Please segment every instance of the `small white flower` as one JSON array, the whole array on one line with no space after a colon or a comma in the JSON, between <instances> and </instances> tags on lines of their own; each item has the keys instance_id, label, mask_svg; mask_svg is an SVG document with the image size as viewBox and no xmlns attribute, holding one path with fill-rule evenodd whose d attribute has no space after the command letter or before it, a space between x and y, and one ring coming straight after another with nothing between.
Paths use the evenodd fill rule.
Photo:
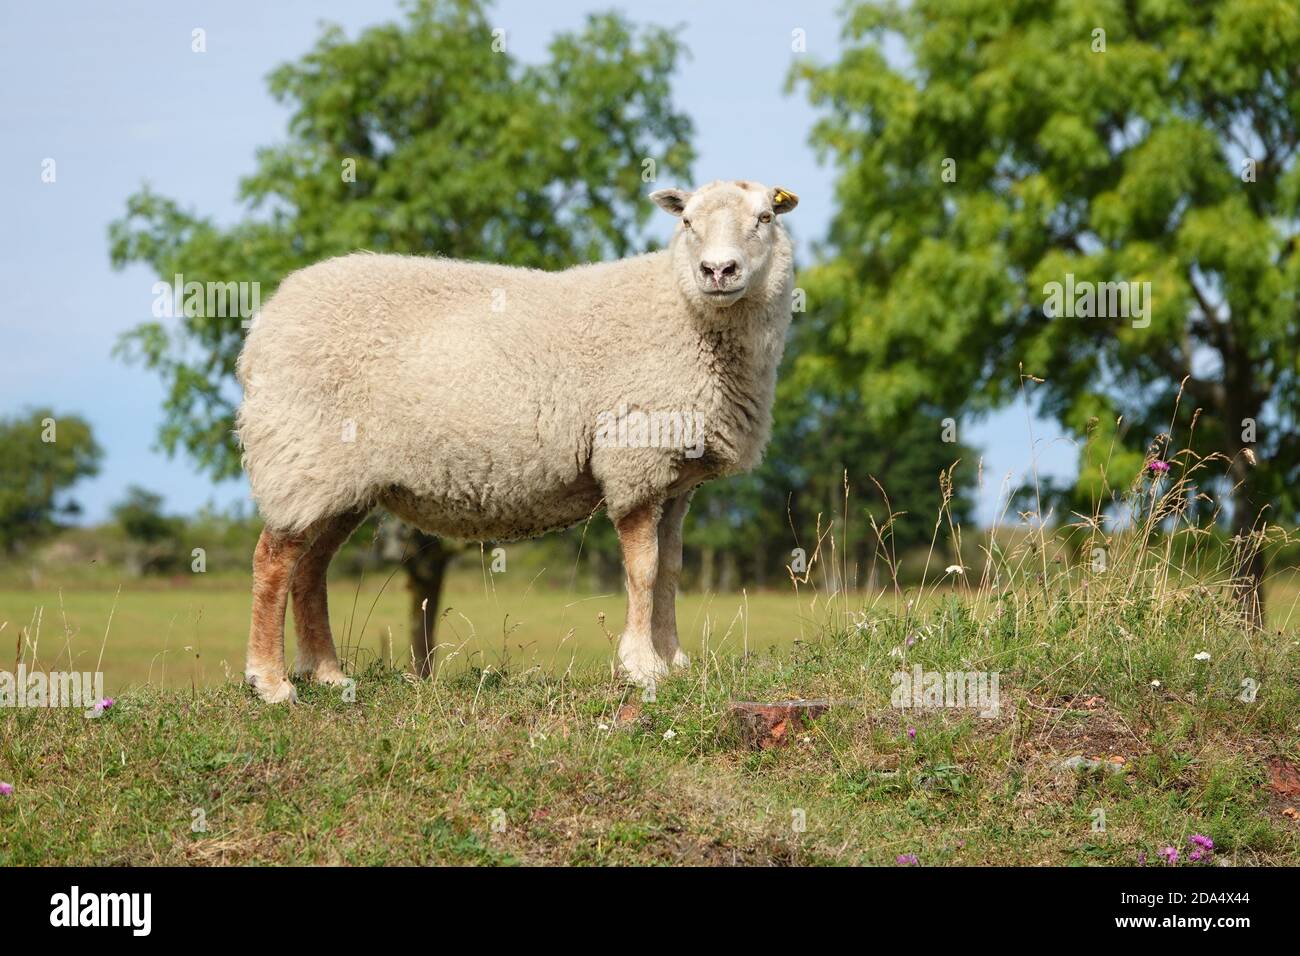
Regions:
<instances>
[{"instance_id":1,"label":"small white flower","mask_svg":"<svg viewBox=\"0 0 1300 956\"><path fill-rule=\"evenodd\" d=\"M676 735L675 731L670 728L663 735L663 739L666 741L673 739Z\"/></svg>"},{"instance_id":2,"label":"small white flower","mask_svg":"<svg viewBox=\"0 0 1300 956\"><path fill-rule=\"evenodd\" d=\"M1197 653L1193 658L1198 661L1207 661L1211 659L1211 655L1208 651L1204 651Z\"/></svg>"},{"instance_id":3,"label":"small white flower","mask_svg":"<svg viewBox=\"0 0 1300 956\"><path fill-rule=\"evenodd\" d=\"M607 731L610 729L608 725L604 723L598 725L598 731Z\"/></svg>"},{"instance_id":4,"label":"small white flower","mask_svg":"<svg viewBox=\"0 0 1300 956\"><path fill-rule=\"evenodd\" d=\"M1162 686L1162 682L1158 679L1154 679L1150 681L1150 686L1154 688L1158 688Z\"/></svg>"},{"instance_id":5,"label":"small white flower","mask_svg":"<svg viewBox=\"0 0 1300 956\"><path fill-rule=\"evenodd\" d=\"M954 564L949 566L945 570L945 574L953 574L964 575L965 568L962 566Z\"/></svg>"}]
</instances>

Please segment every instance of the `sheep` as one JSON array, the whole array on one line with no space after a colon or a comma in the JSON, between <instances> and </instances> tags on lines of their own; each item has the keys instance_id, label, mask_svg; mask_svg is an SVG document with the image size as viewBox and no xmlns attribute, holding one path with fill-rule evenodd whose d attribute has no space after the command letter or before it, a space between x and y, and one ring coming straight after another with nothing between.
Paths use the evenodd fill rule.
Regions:
<instances>
[{"instance_id":1,"label":"sheep","mask_svg":"<svg viewBox=\"0 0 1300 956\"><path fill-rule=\"evenodd\" d=\"M616 527L625 568L628 614L616 656L628 680L647 687L689 661L679 647L675 616L684 517L694 490L708 480L749 470L759 462L769 437L776 378L792 310L793 254L789 236L776 217L797 206L794 193L745 181L716 181L692 191L659 189L649 199L680 220L666 250L554 272L426 257L360 253L331 259L290 274L251 325L236 371L244 393L235 424L251 491L265 523L253 557L253 601L245 677L265 702L296 700L284 661L284 618L291 595L299 645L294 676L334 684L345 682L330 635L325 580L330 558L376 506L434 535L464 540L515 541L578 524L603 507Z\"/></svg>"}]
</instances>

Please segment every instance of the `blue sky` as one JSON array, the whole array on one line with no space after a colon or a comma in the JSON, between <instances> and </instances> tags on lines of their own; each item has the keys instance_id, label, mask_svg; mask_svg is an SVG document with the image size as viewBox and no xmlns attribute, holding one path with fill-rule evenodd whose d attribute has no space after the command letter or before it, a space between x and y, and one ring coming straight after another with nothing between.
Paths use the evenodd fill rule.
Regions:
<instances>
[{"instance_id":1,"label":"blue sky","mask_svg":"<svg viewBox=\"0 0 1300 956\"><path fill-rule=\"evenodd\" d=\"M151 374L110 357L119 333L150 317L155 277L141 266L115 273L108 262L107 224L122 214L126 198L146 182L162 194L226 222L239 218L236 181L252 170L255 148L285 139L288 113L265 92L266 73L310 48L322 21L338 23L349 33L399 15L397 2L140 0L108 4L46 0L38 4L0 0L0 114L5 146L0 152L0 277L10 296L0 319L0 415L38 404L88 417L107 454L100 475L75 489L88 521L101 520L132 482L161 492L171 511L188 512L208 502L223 506L248 497L242 480L215 486L183 458L170 459L155 447L163 387ZM503 0L492 7L492 21L506 30L510 51L527 61L540 60L553 33L578 27L588 11L617 8L636 20L681 27L692 56L674 81L674 99L696 123L696 179L747 178L786 186L801 195L800 209L788 219L805 263L832 216L833 170L819 165L807 137L816 117L800 94L784 94L794 28L805 30L808 57L829 62L839 48L838 3L792 5L766 0L733 3L663 0L650 4ZM961 437L984 450L984 483L979 514L986 523L998 510L997 490L1008 471L1020 477L1031 464L1030 430L1024 409L1012 409L967 427ZM1039 474L1071 474L1075 451L1048 422L1035 421ZM207 53L191 52L191 31L206 30ZM41 182L42 162L56 161L56 182ZM659 225L666 237L672 223L664 216Z\"/></svg>"}]
</instances>

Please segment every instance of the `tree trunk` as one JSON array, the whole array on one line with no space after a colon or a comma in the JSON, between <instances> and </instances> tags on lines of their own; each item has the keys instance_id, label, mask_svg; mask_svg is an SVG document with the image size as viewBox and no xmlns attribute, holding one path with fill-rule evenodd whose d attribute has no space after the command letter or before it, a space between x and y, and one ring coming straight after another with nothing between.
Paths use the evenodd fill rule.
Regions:
<instances>
[{"instance_id":1,"label":"tree trunk","mask_svg":"<svg viewBox=\"0 0 1300 956\"><path fill-rule=\"evenodd\" d=\"M705 546L701 551L701 557L699 581L699 589L703 594L713 591L716 550L711 546Z\"/></svg>"},{"instance_id":2,"label":"tree trunk","mask_svg":"<svg viewBox=\"0 0 1300 956\"><path fill-rule=\"evenodd\" d=\"M1232 495L1232 528L1237 541L1236 567L1235 572L1243 611L1250 627L1262 628L1264 624L1264 558L1261 539L1253 534L1256 519L1262 510L1262 502L1257 501L1254 472L1255 454L1243 431L1237 441L1229 440L1231 461L1229 473L1234 489ZM1248 350L1238 347L1222 353L1224 365L1224 392L1229 432L1236 427L1245 428L1247 422L1258 422L1264 398L1256 395L1253 387L1255 371L1248 357ZM1233 340L1229 330L1229 343Z\"/></svg>"},{"instance_id":3,"label":"tree trunk","mask_svg":"<svg viewBox=\"0 0 1300 956\"><path fill-rule=\"evenodd\" d=\"M753 564L753 574L752 578L754 587L757 591L765 588L767 581L767 565L768 553L767 542L760 540L755 543L752 556Z\"/></svg>"},{"instance_id":4,"label":"tree trunk","mask_svg":"<svg viewBox=\"0 0 1300 956\"><path fill-rule=\"evenodd\" d=\"M1253 505L1252 484L1249 475L1241 475L1234 466L1233 475L1239 482L1233 497L1233 510L1232 525L1237 551L1234 557L1236 561L1235 575L1240 589L1239 593L1246 619L1252 627L1263 628L1265 618L1263 583L1265 566L1262 542L1253 537L1255 512Z\"/></svg>"},{"instance_id":5,"label":"tree trunk","mask_svg":"<svg viewBox=\"0 0 1300 956\"><path fill-rule=\"evenodd\" d=\"M406 563L410 601L410 618L411 652L417 675L422 678L430 676L434 668L436 653L435 630L445 572L453 553L437 538L412 527L409 538L410 556Z\"/></svg>"},{"instance_id":6,"label":"tree trunk","mask_svg":"<svg viewBox=\"0 0 1300 956\"><path fill-rule=\"evenodd\" d=\"M722 554L721 571L718 587L719 593L731 593L736 589L737 569L736 555L732 549L728 549Z\"/></svg>"},{"instance_id":7,"label":"tree trunk","mask_svg":"<svg viewBox=\"0 0 1300 956\"><path fill-rule=\"evenodd\" d=\"M591 593L601 593L605 588L606 581L598 555L590 551L579 552L579 557L574 559L585 561L585 567L587 582L587 590Z\"/></svg>"}]
</instances>

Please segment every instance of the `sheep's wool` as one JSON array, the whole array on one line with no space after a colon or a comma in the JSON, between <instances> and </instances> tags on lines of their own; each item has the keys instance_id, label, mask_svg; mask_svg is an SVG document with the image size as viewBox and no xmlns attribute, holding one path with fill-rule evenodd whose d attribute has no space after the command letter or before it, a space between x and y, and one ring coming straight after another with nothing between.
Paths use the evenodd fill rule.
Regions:
<instances>
[{"instance_id":1,"label":"sheep's wool","mask_svg":"<svg viewBox=\"0 0 1300 956\"><path fill-rule=\"evenodd\" d=\"M514 540L573 525L603 506L615 521L639 506L663 501L707 479L750 469L760 460L770 429L776 373L791 315L792 251L784 229L774 220L766 228L768 253L738 302L718 308L700 296L683 224L665 251L553 273L444 259L361 253L332 259L289 275L252 326L237 368L245 396L238 415L238 433L253 495L269 528L297 532L332 514L379 505L434 535L471 540ZM711 202L747 218L769 192L750 183L714 183L693 193L692 203Z\"/></svg>"}]
</instances>

